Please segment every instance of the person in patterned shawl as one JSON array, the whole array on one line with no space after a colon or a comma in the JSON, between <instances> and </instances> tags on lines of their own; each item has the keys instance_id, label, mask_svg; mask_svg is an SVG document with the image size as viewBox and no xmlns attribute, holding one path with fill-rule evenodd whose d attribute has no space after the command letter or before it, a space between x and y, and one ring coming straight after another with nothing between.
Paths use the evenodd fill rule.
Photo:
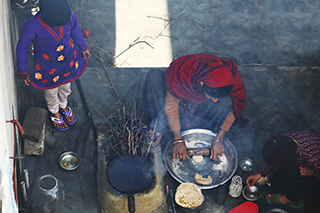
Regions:
<instances>
[{"instance_id":1,"label":"person in patterned shawl","mask_svg":"<svg viewBox=\"0 0 320 213\"><path fill-rule=\"evenodd\" d=\"M274 168L278 167L278 172L277 170L271 184L277 187L284 192L283 193L273 194L269 194L266 199L269 204L274 203L281 203L289 206L293 208L301 208L304 206L304 202L301 198L302 189L312 195L316 186L319 186L320 176L320 135L301 131L296 131L270 137L263 146L262 153L265 162L261 167L257 174L248 176L246 182L248 186L252 186L262 177L266 177ZM307 183L304 186L303 183Z\"/></svg>"},{"instance_id":2,"label":"person in patterned shawl","mask_svg":"<svg viewBox=\"0 0 320 213\"><path fill-rule=\"evenodd\" d=\"M171 131L173 133L174 141L173 156L185 160L187 157L187 149L181 135L181 131L194 128L201 128L210 130L218 134L211 143L212 150L210 158L214 160L219 156L223 155L224 151L222 142L225 135L235 120L240 121L244 124L249 121L243 117L241 113L244 108L246 97L245 89L242 78L234 61L229 59L225 60L209 54L199 54L183 55L172 62L165 72L157 69L151 69L147 74L143 89L143 103L146 123L148 123L150 129L149 134L151 143L156 145L160 142L162 135Z\"/></svg>"},{"instance_id":3,"label":"person in patterned shawl","mask_svg":"<svg viewBox=\"0 0 320 213\"><path fill-rule=\"evenodd\" d=\"M25 23L24 28L17 45L17 64L18 68L17 77L25 83L28 87L30 84L37 89L43 90L49 112L48 114L57 130L64 131L68 129L68 125L73 125L76 121L76 117L72 110L68 105L67 99L71 92L70 83L80 77L86 68L88 61L91 55L78 24L77 17L68 4L67 0L40 0L39 4L40 10L36 15ZM33 72L29 74L27 66L28 48L32 42L34 50L34 68Z\"/></svg>"}]
</instances>

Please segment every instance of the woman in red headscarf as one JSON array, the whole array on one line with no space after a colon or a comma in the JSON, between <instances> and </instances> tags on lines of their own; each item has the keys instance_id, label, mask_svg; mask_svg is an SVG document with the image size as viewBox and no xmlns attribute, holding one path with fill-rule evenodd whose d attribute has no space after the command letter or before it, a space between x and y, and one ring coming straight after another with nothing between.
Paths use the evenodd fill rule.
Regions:
<instances>
[{"instance_id":1,"label":"woman in red headscarf","mask_svg":"<svg viewBox=\"0 0 320 213\"><path fill-rule=\"evenodd\" d=\"M172 131L174 139L174 146L173 155L178 158L187 159L187 151L184 141L181 136L181 130L196 128L203 128L211 130L218 133L216 137L212 142L212 150L210 158L215 160L217 156L222 155L224 151L222 143L224 136L236 119L248 122L241 114L245 104L246 96L245 89L242 78L234 61L228 59L224 60L215 56L207 54L193 54L183 56L173 61L164 74L159 70L150 70L147 76L143 91L144 103L146 119L149 124L149 128L153 131L152 138L155 144L159 143L163 134L169 129Z\"/></svg>"}]
</instances>

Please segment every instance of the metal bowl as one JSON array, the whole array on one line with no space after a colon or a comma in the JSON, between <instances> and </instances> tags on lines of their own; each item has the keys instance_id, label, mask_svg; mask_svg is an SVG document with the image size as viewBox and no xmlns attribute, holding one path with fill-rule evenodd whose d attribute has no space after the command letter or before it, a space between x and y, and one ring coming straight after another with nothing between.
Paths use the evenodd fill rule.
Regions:
<instances>
[{"instance_id":1,"label":"metal bowl","mask_svg":"<svg viewBox=\"0 0 320 213\"><path fill-rule=\"evenodd\" d=\"M60 155L59 160L59 164L63 169L68 170L75 170L80 164L80 160L77 154L73 152L69 151L68 152L64 152L64 153Z\"/></svg>"},{"instance_id":2,"label":"metal bowl","mask_svg":"<svg viewBox=\"0 0 320 213\"><path fill-rule=\"evenodd\" d=\"M236 150L232 143L225 138L223 144L225 151L223 156L218 158L214 161L207 156L203 156L203 162L197 163L190 158L185 160L173 158L173 145L171 141L168 142L165 151L165 165L167 170L174 179L181 183L188 182L195 183L194 178L196 172L205 177L211 176L213 180L210 185L198 185L202 189L211 189L222 185L228 181L234 174L237 168L238 163L238 159ZM182 132L182 136L185 141L187 148L207 148L211 147L211 142L217 134L209 130L201 129L191 129L186 131Z\"/></svg>"},{"instance_id":3,"label":"metal bowl","mask_svg":"<svg viewBox=\"0 0 320 213\"><path fill-rule=\"evenodd\" d=\"M254 170L254 163L250 158L246 158L242 160L239 163L239 167L245 172L250 172Z\"/></svg>"},{"instance_id":4,"label":"metal bowl","mask_svg":"<svg viewBox=\"0 0 320 213\"><path fill-rule=\"evenodd\" d=\"M245 186L242 191L242 195L249 201L254 201L258 199L262 196L259 188L255 186L249 187L250 186Z\"/></svg>"}]
</instances>

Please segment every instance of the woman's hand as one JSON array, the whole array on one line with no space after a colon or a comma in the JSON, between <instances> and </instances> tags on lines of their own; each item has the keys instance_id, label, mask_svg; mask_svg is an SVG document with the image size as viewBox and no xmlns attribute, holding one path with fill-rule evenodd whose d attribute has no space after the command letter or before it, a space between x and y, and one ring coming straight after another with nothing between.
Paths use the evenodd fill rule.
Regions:
<instances>
[{"instance_id":1,"label":"woman's hand","mask_svg":"<svg viewBox=\"0 0 320 213\"><path fill-rule=\"evenodd\" d=\"M222 142L221 142L218 140L213 140L211 146L211 152L210 159L215 160L216 160L217 156L223 156L224 150L224 146L223 148Z\"/></svg>"},{"instance_id":2,"label":"woman's hand","mask_svg":"<svg viewBox=\"0 0 320 213\"><path fill-rule=\"evenodd\" d=\"M211 152L210 159L215 160L216 160L217 156L223 156L224 150L223 144L222 144L226 131L225 131L221 129L218 133L217 135L212 142L211 147Z\"/></svg>"},{"instance_id":3,"label":"woman's hand","mask_svg":"<svg viewBox=\"0 0 320 213\"><path fill-rule=\"evenodd\" d=\"M253 175L248 176L248 177L246 181L247 185L250 187L254 185L261 177L262 176L258 173Z\"/></svg>"},{"instance_id":4,"label":"woman's hand","mask_svg":"<svg viewBox=\"0 0 320 213\"><path fill-rule=\"evenodd\" d=\"M173 151L173 157L175 158L179 158L183 160L186 160L186 158L189 158L187 154L187 149L185 144L184 141L183 142L174 144Z\"/></svg>"},{"instance_id":5,"label":"woman's hand","mask_svg":"<svg viewBox=\"0 0 320 213\"><path fill-rule=\"evenodd\" d=\"M300 174L303 176L313 176L314 174L314 170L306 167L299 167L300 171Z\"/></svg>"}]
</instances>

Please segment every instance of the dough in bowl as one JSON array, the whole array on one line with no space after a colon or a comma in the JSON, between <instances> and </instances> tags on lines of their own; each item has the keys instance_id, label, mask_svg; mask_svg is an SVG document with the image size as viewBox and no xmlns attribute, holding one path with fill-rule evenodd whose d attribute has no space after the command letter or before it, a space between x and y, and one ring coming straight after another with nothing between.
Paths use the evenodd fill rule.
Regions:
<instances>
[{"instance_id":1,"label":"dough in bowl","mask_svg":"<svg viewBox=\"0 0 320 213\"><path fill-rule=\"evenodd\" d=\"M199 186L193 183L187 182L179 185L177 188L175 196L175 201L179 206L190 209L196 208L202 204L204 200L204 196Z\"/></svg>"},{"instance_id":2,"label":"dough in bowl","mask_svg":"<svg viewBox=\"0 0 320 213\"><path fill-rule=\"evenodd\" d=\"M209 185L211 184L213 180L209 174L207 178L205 178L201 175L198 173L196 173L194 177L195 182L198 184L205 185Z\"/></svg>"}]
</instances>

